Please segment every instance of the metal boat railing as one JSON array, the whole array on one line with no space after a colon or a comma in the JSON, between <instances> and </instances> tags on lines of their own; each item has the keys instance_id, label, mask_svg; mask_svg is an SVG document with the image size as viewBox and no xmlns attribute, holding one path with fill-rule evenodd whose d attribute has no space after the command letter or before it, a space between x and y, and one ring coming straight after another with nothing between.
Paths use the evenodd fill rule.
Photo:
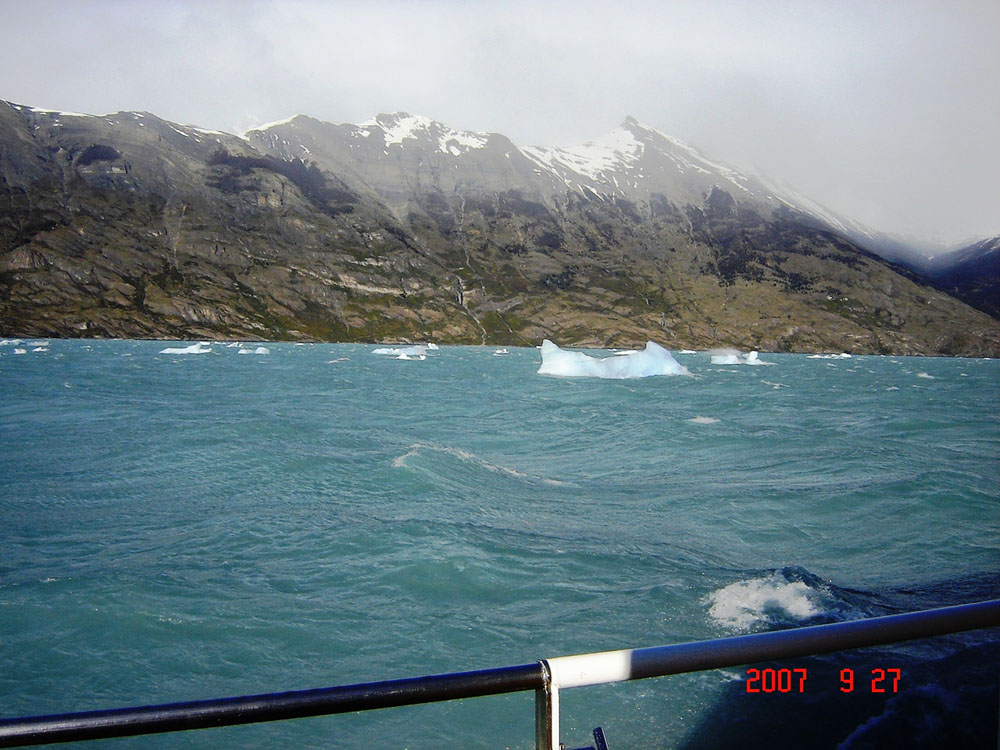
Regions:
<instances>
[{"instance_id":1,"label":"metal boat railing","mask_svg":"<svg viewBox=\"0 0 1000 750\"><path fill-rule=\"evenodd\" d=\"M1000 599L896 615L688 643L558 657L523 665L307 690L63 714L0 719L0 748L150 734L308 717L534 690L536 695L536 750L559 750L559 693L562 689L744 665L905 641L1000 626ZM599 747L604 740L594 731Z\"/></svg>"}]
</instances>

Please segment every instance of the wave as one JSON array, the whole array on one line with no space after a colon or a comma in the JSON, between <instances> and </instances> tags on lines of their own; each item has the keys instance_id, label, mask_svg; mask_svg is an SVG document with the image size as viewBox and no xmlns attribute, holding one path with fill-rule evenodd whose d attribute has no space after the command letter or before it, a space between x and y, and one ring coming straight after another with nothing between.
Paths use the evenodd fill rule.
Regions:
<instances>
[{"instance_id":1,"label":"wave","mask_svg":"<svg viewBox=\"0 0 1000 750\"><path fill-rule=\"evenodd\" d=\"M990 629L759 664L762 669L798 669L809 678L805 688L749 701L744 679L724 683L714 704L678 746L683 750L707 747L766 747L777 750L817 747L857 750L890 747L996 747L996 665L1000 659L1000 642ZM865 591L842 588L794 566L751 573L748 577L718 589L703 600L715 622L729 628L770 630L931 608L995 597L1000 575L990 572L907 587ZM899 669L899 680L875 690L876 673ZM775 701L767 698L781 699L782 721L775 722ZM850 672L850 683L844 683L844 672Z\"/></svg>"},{"instance_id":2,"label":"wave","mask_svg":"<svg viewBox=\"0 0 1000 750\"><path fill-rule=\"evenodd\" d=\"M697 416L686 420L689 422L696 424L715 424L721 421L717 418L704 416Z\"/></svg>"},{"instance_id":3,"label":"wave","mask_svg":"<svg viewBox=\"0 0 1000 750\"><path fill-rule=\"evenodd\" d=\"M458 448L417 443L410 446L407 452L393 459L392 466L398 468L424 468L414 466L412 460L423 452L431 452L448 455L499 475L511 477L520 480L526 480L552 486L569 486L568 482L530 474L487 461L473 453Z\"/></svg>"},{"instance_id":4,"label":"wave","mask_svg":"<svg viewBox=\"0 0 1000 750\"><path fill-rule=\"evenodd\" d=\"M863 618L871 614L851 593L823 580L801 567L790 566L773 570L764 575L732 583L709 594L702 602L709 607L708 614L715 623L725 628L742 632L785 628Z\"/></svg>"}]
</instances>

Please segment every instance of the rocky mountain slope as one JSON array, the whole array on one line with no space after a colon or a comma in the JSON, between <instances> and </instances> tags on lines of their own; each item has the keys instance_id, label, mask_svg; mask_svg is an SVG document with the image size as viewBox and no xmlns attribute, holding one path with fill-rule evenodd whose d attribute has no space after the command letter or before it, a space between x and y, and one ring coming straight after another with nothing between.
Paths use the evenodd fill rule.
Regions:
<instances>
[{"instance_id":1,"label":"rocky mountain slope","mask_svg":"<svg viewBox=\"0 0 1000 750\"><path fill-rule=\"evenodd\" d=\"M1000 323L859 247L821 214L630 118L603 139L572 148L519 148L503 135L457 131L422 117L383 114L362 125L334 125L302 116L251 131L242 137L171 123L144 112L97 116L49 112L0 102L0 335L292 339L536 344L546 337L563 344L622 346L655 340L669 347L1000 355Z\"/></svg>"}]
</instances>

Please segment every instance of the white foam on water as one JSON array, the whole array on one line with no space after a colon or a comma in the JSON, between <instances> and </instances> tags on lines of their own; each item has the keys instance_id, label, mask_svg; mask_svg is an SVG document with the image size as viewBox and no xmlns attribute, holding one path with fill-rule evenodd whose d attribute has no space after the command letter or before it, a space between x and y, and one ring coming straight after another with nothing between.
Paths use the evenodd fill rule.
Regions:
<instances>
[{"instance_id":1,"label":"white foam on water","mask_svg":"<svg viewBox=\"0 0 1000 750\"><path fill-rule=\"evenodd\" d=\"M697 416L686 420L695 424L715 424L721 421L717 418L710 417L704 416Z\"/></svg>"},{"instance_id":2,"label":"white foam on water","mask_svg":"<svg viewBox=\"0 0 1000 750\"><path fill-rule=\"evenodd\" d=\"M690 375L689 371L675 360L668 350L652 341L647 342L645 349L641 351L629 351L601 358L588 355L581 352L565 351L547 339L542 342L541 351L542 361L537 374L569 377L593 377L611 379L639 378L661 375Z\"/></svg>"},{"instance_id":3,"label":"white foam on water","mask_svg":"<svg viewBox=\"0 0 1000 750\"><path fill-rule=\"evenodd\" d=\"M422 446L413 444L407 452L395 458L392 463L392 466L396 468L407 468L407 459L417 455L419 450Z\"/></svg>"},{"instance_id":4,"label":"white foam on water","mask_svg":"<svg viewBox=\"0 0 1000 750\"><path fill-rule=\"evenodd\" d=\"M728 628L744 631L756 624L768 620L770 612L778 611L784 616L798 620L804 620L821 614L824 610L819 592L801 581L789 581L776 572L768 577L736 582L711 593L703 602L709 605L709 615L718 624Z\"/></svg>"},{"instance_id":5,"label":"white foam on water","mask_svg":"<svg viewBox=\"0 0 1000 750\"><path fill-rule=\"evenodd\" d=\"M398 468L409 468L407 459L417 456L421 451L428 451L448 454L467 462L475 464L494 473L509 476L517 479L534 481L553 486L565 486L568 482L532 475L490 462L470 452L457 448L418 443L410 446L408 451L393 460L392 466Z\"/></svg>"}]
</instances>

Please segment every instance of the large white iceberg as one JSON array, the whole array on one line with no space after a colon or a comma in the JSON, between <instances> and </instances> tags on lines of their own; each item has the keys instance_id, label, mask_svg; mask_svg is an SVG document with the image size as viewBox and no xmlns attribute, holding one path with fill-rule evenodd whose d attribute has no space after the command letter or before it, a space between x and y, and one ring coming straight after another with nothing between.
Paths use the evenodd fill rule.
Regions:
<instances>
[{"instance_id":1,"label":"large white iceberg","mask_svg":"<svg viewBox=\"0 0 1000 750\"><path fill-rule=\"evenodd\" d=\"M544 340L541 349L542 362L537 374L554 375L572 377L594 377L612 379L636 378L663 375L689 375L688 370L677 362L667 349L649 340L644 350L626 352L602 358L590 356L584 353L563 350L549 340Z\"/></svg>"}]
</instances>

